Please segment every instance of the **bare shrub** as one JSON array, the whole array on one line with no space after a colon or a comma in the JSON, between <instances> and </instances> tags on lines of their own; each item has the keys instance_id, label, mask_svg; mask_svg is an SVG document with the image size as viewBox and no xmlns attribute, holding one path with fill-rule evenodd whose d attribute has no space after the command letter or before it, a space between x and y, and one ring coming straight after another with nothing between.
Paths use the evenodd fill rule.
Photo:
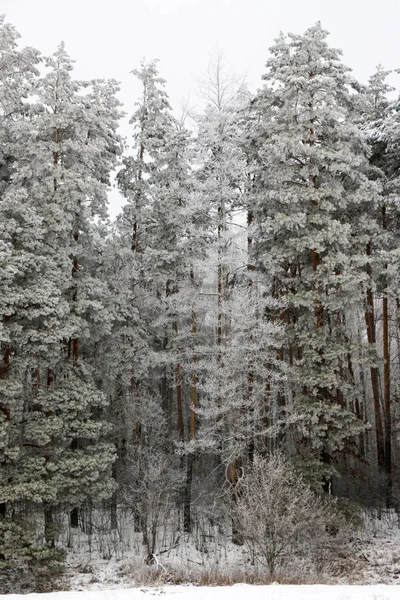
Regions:
<instances>
[{"instance_id":1,"label":"bare shrub","mask_svg":"<svg viewBox=\"0 0 400 600\"><path fill-rule=\"evenodd\" d=\"M130 462L132 480L125 486L125 503L131 509L136 521L137 529L142 531L143 539L147 555L146 560L149 564L153 561L157 548L157 536L159 529L168 518L170 514L174 509L183 483L183 476L171 461L159 453L147 451L140 460Z\"/></svg>"},{"instance_id":2,"label":"bare shrub","mask_svg":"<svg viewBox=\"0 0 400 600\"><path fill-rule=\"evenodd\" d=\"M244 539L260 563L267 567L271 578L275 573L278 564L283 564L290 552L307 553L310 557L328 541L331 532L336 533L338 516L334 503L327 503L315 494L283 456L278 454L267 460L257 456L238 484L236 494L236 501L233 511L241 530Z\"/></svg>"}]
</instances>

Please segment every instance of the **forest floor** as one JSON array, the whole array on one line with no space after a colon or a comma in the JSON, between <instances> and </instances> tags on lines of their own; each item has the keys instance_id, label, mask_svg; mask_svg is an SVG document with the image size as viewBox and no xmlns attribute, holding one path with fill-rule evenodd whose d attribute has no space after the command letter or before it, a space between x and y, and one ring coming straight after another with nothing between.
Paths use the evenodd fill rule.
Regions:
<instances>
[{"instance_id":1,"label":"forest floor","mask_svg":"<svg viewBox=\"0 0 400 600\"><path fill-rule=\"evenodd\" d=\"M134 587L145 588L152 594L166 584L219 585L239 584L244 581L248 583L272 583L265 574L265 569L257 564L251 565L247 548L235 546L218 538L202 549L190 539L182 539L176 544L165 545L156 558L156 564L147 567L144 560L144 551L139 534L127 534L127 529L118 537L105 536L88 550L87 539L82 533L76 533L73 548L69 553L66 573L59 589L79 591L111 590ZM380 513L375 512L364 515L364 526L356 531L350 543L345 546L340 546L323 559L321 569L312 573L300 557L290 557L289 566L278 572L272 581L282 584L364 585L400 585L400 517L394 513ZM400 598L399 589L396 598Z\"/></svg>"}]
</instances>

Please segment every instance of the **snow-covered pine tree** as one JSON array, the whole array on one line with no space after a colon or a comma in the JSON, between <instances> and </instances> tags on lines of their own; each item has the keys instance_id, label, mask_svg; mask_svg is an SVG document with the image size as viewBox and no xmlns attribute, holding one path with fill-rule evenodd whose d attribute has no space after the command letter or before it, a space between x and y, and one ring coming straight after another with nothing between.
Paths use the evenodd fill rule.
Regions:
<instances>
[{"instance_id":1,"label":"snow-covered pine tree","mask_svg":"<svg viewBox=\"0 0 400 600\"><path fill-rule=\"evenodd\" d=\"M22 521L18 512L12 519L10 500L7 490L17 471L16 464L20 457L19 439L22 427L21 420L24 387L19 372L14 367L14 359L18 350L17 341L21 331L21 324L15 317L29 300L23 298L24 283L38 261L38 247L43 248L39 233L40 223L25 191L17 188L13 182L26 156L26 147L32 131L30 124L31 107L28 98L38 72L39 53L32 48L18 49L19 36L14 27L4 22L6 18L0 17L0 246L0 413L0 551L2 558L0 569L0 585L2 590L7 591L10 580L15 581L22 575L15 570L28 563L35 566L34 534L27 519Z\"/></svg>"},{"instance_id":2,"label":"snow-covered pine tree","mask_svg":"<svg viewBox=\"0 0 400 600\"><path fill-rule=\"evenodd\" d=\"M197 208L192 202L192 185L187 153L189 134L173 115L164 89L165 81L158 75L157 60L149 63L143 62L140 69L133 71L142 84L142 98L136 103L137 108L130 121L134 128L132 155L124 158L124 166L118 176L120 188L127 200L119 225L119 234L122 246L119 253L124 276L118 293L131 298L130 310L135 323L140 313L141 330L125 336L127 343L139 334L135 352L126 351L127 363L119 367L130 377L129 389L125 375L126 401L135 407L134 422L135 439L129 436L128 443L137 458L144 461L143 470L148 468L149 450L158 454L160 461L167 452L172 459L174 452L173 440L183 442L185 437L185 420L189 410L189 402L185 402L184 377L181 362L187 350L182 339L181 326L190 327L190 318L180 299L186 285L190 285L193 257L198 247L195 221ZM122 312L117 319L117 330L127 331ZM157 430L154 414L164 414ZM180 460L180 471L184 471L184 461ZM154 436L149 437L149 431L154 431Z\"/></svg>"},{"instance_id":3,"label":"snow-covered pine tree","mask_svg":"<svg viewBox=\"0 0 400 600\"><path fill-rule=\"evenodd\" d=\"M0 205L2 213L11 205L20 201L11 190L12 179L18 167L19 161L24 154L25 134L29 130L28 115L31 108L26 99L32 87L34 78L38 73L36 65L39 61L39 53L31 48L21 50L17 49L19 35L13 26L6 24L4 15L0 19L0 62L1 66L0 107L1 130L0 147ZM17 300L16 284L15 280L19 270L23 269L23 260L17 259L14 264L12 241L15 228L18 227L18 218L8 223L4 213L1 222L2 231L1 240L1 281L2 289L0 310L1 320L0 324L1 330L0 380L7 380L9 375L10 361L12 352L10 334L10 320L15 311L15 304ZM1 404L3 415L9 418L9 408L6 401ZM32 220L27 209L25 217L28 222Z\"/></svg>"},{"instance_id":4,"label":"snow-covered pine tree","mask_svg":"<svg viewBox=\"0 0 400 600\"><path fill-rule=\"evenodd\" d=\"M11 510L7 514L14 519L19 507L42 510L45 518L45 540L54 545L53 515L61 510L76 507L86 500L99 500L110 495L114 487L110 476L114 450L106 438L109 428L102 414L106 406L106 398L99 388L93 363L84 353L93 352L93 345L110 319L104 307L105 284L98 276L104 242L101 237L101 224L106 218L108 179L119 150L119 139L115 132L118 119L118 103L115 98L116 86L113 82L76 83L71 76L72 64L62 44L55 55L46 61L47 73L35 86L37 104L31 114L23 152L12 181L12 192L19 201L19 210L29 221L30 231L21 223L10 237L11 257L18 257L26 247L30 253L21 259L25 271L18 273L19 294L18 303L9 320L14 333L10 380L18 392L9 425L13 441L13 455L4 463L6 484L1 490ZM13 205L8 201L6 208L10 211Z\"/></svg>"},{"instance_id":5,"label":"snow-covered pine tree","mask_svg":"<svg viewBox=\"0 0 400 600\"><path fill-rule=\"evenodd\" d=\"M63 325L63 355L61 368L67 395L75 389L79 390L80 404L77 408L75 431L71 430L69 448L77 469L82 468L81 487L68 497L64 491L63 500L77 507L85 497L90 502L109 496L112 488L110 465L113 459L113 449L104 436L108 430L103 412L106 404L106 398L99 388L103 387L102 372L95 349L97 342L110 332L111 316L106 303L108 295L107 283L101 278L107 219L107 193L110 183L110 173L114 168L121 149L120 139L116 132L120 115L116 95L118 87L115 81L96 80L88 82L75 82L71 76L72 62L61 43L56 53L47 62L48 71L37 91L44 108L42 128L50 144L53 167L53 192L61 205L63 216L63 231L58 238L65 237L65 244L70 262L64 274L64 297L68 304L68 316ZM76 509L71 515L76 523Z\"/></svg>"},{"instance_id":6,"label":"snow-covered pine tree","mask_svg":"<svg viewBox=\"0 0 400 600\"><path fill-rule=\"evenodd\" d=\"M264 88L258 92L254 105L258 117L251 142L256 155L254 210L256 225L256 251L258 266L269 276L271 293L285 303L277 316L287 332L280 356L289 364L290 379L286 394L285 422L295 432L294 440L308 465L327 478L332 470L331 461L336 453L348 446L364 428L357 406L360 400L357 382L360 361L365 360L365 351L357 347L358 332L353 330L354 316L360 309L367 280L365 248L378 226L370 215L377 203L378 187L367 179L367 147L360 133L349 118L356 105L352 91L356 84L340 60L340 52L329 47L326 41L327 34L318 23L301 35L280 36L270 50Z\"/></svg>"},{"instance_id":7,"label":"snow-covered pine tree","mask_svg":"<svg viewBox=\"0 0 400 600\"><path fill-rule=\"evenodd\" d=\"M19 35L13 26L5 23L3 15L0 19L0 63L1 67L0 104L1 135L0 140L0 209L2 213L0 247L0 272L2 289L0 311L1 318L0 325L1 346L0 367L0 377L3 395L9 377L11 356L13 351L11 346L12 328L10 321L16 310L15 306L18 301L17 283L16 279L24 267L23 250L18 258L14 256L12 240L19 223L26 220L28 227L34 219L29 210L23 211L22 206L23 194L19 196L11 187L13 177L24 154L25 134L30 131L28 117L30 109L27 99L35 77L38 73L37 68L39 53L30 47L22 50L17 49ZM10 421L10 408L5 394L1 399L0 404L3 420ZM8 221L7 209L13 212L14 207L17 214ZM1 514L6 508L1 504Z\"/></svg>"}]
</instances>

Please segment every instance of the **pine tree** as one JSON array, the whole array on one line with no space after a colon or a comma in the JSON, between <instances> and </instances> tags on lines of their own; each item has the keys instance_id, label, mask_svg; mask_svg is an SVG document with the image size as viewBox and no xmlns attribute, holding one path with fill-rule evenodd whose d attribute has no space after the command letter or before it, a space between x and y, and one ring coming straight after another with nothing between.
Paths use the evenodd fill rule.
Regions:
<instances>
[{"instance_id":1,"label":"pine tree","mask_svg":"<svg viewBox=\"0 0 400 600\"><path fill-rule=\"evenodd\" d=\"M302 35L280 36L271 49L271 57L267 62L266 85L258 94L254 106L258 117L251 142L256 152L256 191L254 209L257 231L257 258L259 267L269 275L271 293L284 304L279 317L286 332L286 340L281 351L281 358L289 363L290 384L286 393L286 423L294 427L297 444L308 460L325 463L325 476L331 471L330 463L335 452L340 451L364 429L357 415L359 356L354 350L358 333L352 330L350 321L362 305L362 292L368 278L365 272L365 248L377 228L369 214L377 201L378 189L366 176L368 151L360 133L349 118L357 105L352 92L356 84L340 61L340 52L329 47L326 41L327 34L318 23Z\"/></svg>"},{"instance_id":2,"label":"pine tree","mask_svg":"<svg viewBox=\"0 0 400 600\"><path fill-rule=\"evenodd\" d=\"M5 18L0 17L0 63L1 67L0 104L1 133L0 144L0 209L3 215L1 222L2 231L1 240L1 276L2 288L0 312L1 316L0 329L1 337L0 380L8 380L12 350L10 343L11 327L10 320L15 311L15 304L17 300L16 284L15 280L19 272L23 270L23 259L13 257L12 239L19 219L27 221L27 227L34 219L28 208L24 213L16 205L24 198L11 188L13 176L24 153L24 134L29 131L28 116L30 109L27 99L35 77L38 73L36 66L39 60L39 53L31 48L16 50L19 36L14 27L5 23ZM9 420L9 409L7 401L2 400L0 406L5 419ZM10 206L10 212L22 212L21 216L17 215L8 222L4 213Z\"/></svg>"},{"instance_id":3,"label":"pine tree","mask_svg":"<svg viewBox=\"0 0 400 600\"><path fill-rule=\"evenodd\" d=\"M19 36L14 27L6 23L3 16L0 21L0 223L0 349L0 475L2 486L9 482L9 470L18 455L18 448L16 444L14 421L20 417L22 384L12 374L12 364L15 353L15 339L21 327L13 321L21 303L20 283L33 264L37 219L31 206L26 203L26 194L14 188L13 179L25 154L26 134L30 132L29 117L31 108L27 99L38 72L39 53L30 47L19 51L17 44ZM31 539L25 523L21 528L17 523L9 523L9 499L1 491L0 498L0 550L4 558L0 574L0 581L12 577L15 565L19 558L25 559L23 548ZM15 238L18 231L23 242L15 249Z\"/></svg>"},{"instance_id":4,"label":"pine tree","mask_svg":"<svg viewBox=\"0 0 400 600\"><path fill-rule=\"evenodd\" d=\"M191 205L191 179L187 155L189 134L173 116L164 87L165 81L158 76L157 62L143 63L140 70L132 71L142 83L143 95L131 120L133 127L133 154L124 159L124 166L118 176L120 188L127 200L119 226L121 244L120 256L124 256L124 285L126 292L118 291L124 296L129 295L132 303L128 309L141 316L139 352L128 357L122 368L131 374L130 391L125 398L135 404L135 437L127 440L137 460L144 460L142 472L151 467L146 461L149 451L155 451L161 461L165 453L177 465L173 441L183 442L186 434L185 419L184 377L181 362L186 350L181 344L181 324L186 327L186 316L181 317L183 306L180 300L183 287L189 284L193 253L197 250L194 233L194 215ZM164 416L159 425L164 431L149 439L149 421L155 418L148 411L162 412ZM134 336L133 332L125 337L127 343ZM184 471L184 462L180 459L180 470ZM160 448L160 438L165 437ZM140 480L140 471L136 473Z\"/></svg>"},{"instance_id":5,"label":"pine tree","mask_svg":"<svg viewBox=\"0 0 400 600\"><path fill-rule=\"evenodd\" d=\"M44 515L46 540L51 547L55 543L54 514L79 505L85 500L99 500L110 495L113 489L110 474L114 453L106 438L110 429L101 416L107 404L105 397L99 388L93 363L84 357L85 346L95 342L101 331L100 323L107 325L110 319L103 305L104 284L97 276L102 248L100 221L106 218L107 178L114 165L119 142L116 132L118 115L115 84L103 82L79 84L71 78L71 62L62 44L55 55L46 61L48 71L35 87L37 104L30 114L29 130L25 131L25 145L10 187L10 198L4 206L11 224L19 224L10 235L11 259L23 267L16 277L19 291L9 324L12 332L12 357L7 392L11 396L10 441L7 460L3 462L5 484L2 494L7 503L7 517L14 519L19 507L28 506L31 511L41 509Z\"/></svg>"}]
</instances>

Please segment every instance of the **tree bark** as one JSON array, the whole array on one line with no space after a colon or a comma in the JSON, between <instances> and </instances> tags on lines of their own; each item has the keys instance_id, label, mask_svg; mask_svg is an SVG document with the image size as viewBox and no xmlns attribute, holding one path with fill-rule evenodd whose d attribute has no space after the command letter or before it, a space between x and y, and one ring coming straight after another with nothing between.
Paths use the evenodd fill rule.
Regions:
<instances>
[{"instance_id":1,"label":"tree bark","mask_svg":"<svg viewBox=\"0 0 400 600\"><path fill-rule=\"evenodd\" d=\"M376 442L377 448L377 461L379 469L385 467L385 445L382 418L381 399L379 384L379 371L377 367L371 365L370 369L374 406ZM367 329L367 339L369 344L376 346L376 325L373 292L371 286L367 290L367 306L365 314L365 318ZM371 257L372 253L371 242L368 242L366 250L367 256ZM369 261L367 264L367 274L372 280L372 268Z\"/></svg>"},{"instance_id":2,"label":"tree bark","mask_svg":"<svg viewBox=\"0 0 400 600\"><path fill-rule=\"evenodd\" d=\"M9 343L1 343L1 353L2 359L0 365L0 380L7 380L9 377L11 350ZM3 413L4 417L6 421L11 421L11 414L10 409L8 405L0 402L0 412ZM0 502L0 518L5 518L7 510L7 506L6 502ZM5 320L6 322L11 318L6 315Z\"/></svg>"},{"instance_id":3,"label":"tree bark","mask_svg":"<svg viewBox=\"0 0 400 600\"><path fill-rule=\"evenodd\" d=\"M254 288L252 272L254 271L254 267L251 261L251 256L253 241L251 234L250 228L254 220L254 216L253 212L249 210L247 214L247 225L248 229L247 242L247 267L248 281L249 301L251 304L253 293L253 286ZM252 402L254 382L254 365L250 356L248 360L247 377L247 390L249 406L248 413L249 411L250 426L254 420L253 413L254 415L254 407L252 406ZM248 456L250 461L253 461L255 450L255 444L254 435L249 439ZM251 348L253 337L250 330L249 339L249 344Z\"/></svg>"},{"instance_id":4,"label":"tree bark","mask_svg":"<svg viewBox=\"0 0 400 600\"><path fill-rule=\"evenodd\" d=\"M117 512L117 493L115 490L111 497L110 506L110 525L112 530L117 530L118 525ZM117 481L117 460L112 465L112 470L111 475L115 482Z\"/></svg>"},{"instance_id":5,"label":"tree bark","mask_svg":"<svg viewBox=\"0 0 400 600\"><path fill-rule=\"evenodd\" d=\"M177 428L178 438L180 442L184 442L184 423L183 414L182 391L181 366L178 360L175 366L175 374L176 396L177 420ZM178 335L178 324L176 318L173 323L173 327L176 338Z\"/></svg>"},{"instance_id":6,"label":"tree bark","mask_svg":"<svg viewBox=\"0 0 400 600\"><path fill-rule=\"evenodd\" d=\"M139 210L140 194L137 192L135 200L135 213L133 226L131 247L132 251L140 252L140 246L138 230L138 219L137 214ZM142 180L142 167L144 156L145 149L143 143L141 143L139 151L139 160L141 165L139 169L137 178L139 182Z\"/></svg>"},{"instance_id":7,"label":"tree bark","mask_svg":"<svg viewBox=\"0 0 400 600\"><path fill-rule=\"evenodd\" d=\"M54 526L53 513L52 508L48 505L44 505L44 518L45 524L44 528L45 540L48 546L54 549L55 545L55 533Z\"/></svg>"},{"instance_id":8,"label":"tree bark","mask_svg":"<svg viewBox=\"0 0 400 600\"><path fill-rule=\"evenodd\" d=\"M383 313L383 345L384 367L384 413L385 435L385 470L387 477L387 507L391 509L392 503L392 430L391 407L390 374L390 351L389 328L389 319L388 300L386 295L383 299L382 309Z\"/></svg>"},{"instance_id":9,"label":"tree bark","mask_svg":"<svg viewBox=\"0 0 400 600\"><path fill-rule=\"evenodd\" d=\"M190 533L192 528L191 501L193 474L194 455L192 450L187 456L186 474L186 478L184 494L184 533ZM196 434L196 418L197 396L197 363L198 359L196 351L194 349L192 360L192 371L191 394L190 412L189 421L189 441L193 442ZM192 322L191 329L193 344L196 344L197 324L197 316L195 310L192 310ZM192 270L190 274L192 284L194 281L194 274Z\"/></svg>"},{"instance_id":10,"label":"tree bark","mask_svg":"<svg viewBox=\"0 0 400 600\"><path fill-rule=\"evenodd\" d=\"M69 356L70 358L72 353L73 364L77 362L79 358L79 337L74 338L70 339L69 348ZM79 524L79 515L78 506L72 509L70 516L70 523L72 528L78 528ZM79 269L78 259L77 256L73 256L72 277L73 280L77 278ZM72 301L74 304L77 300L78 291L75 283L73 290ZM78 440L74 439L71 444L71 447L73 450L78 448ZM79 234L76 230L73 235L75 241L77 242L79 238Z\"/></svg>"},{"instance_id":11,"label":"tree bark","mask_svg":"<svg viewBox=\"0 0 400 600\"><path fill-rule=\"evenodd\" d=\"M387 508L391 508L393 503L392 494L392 427L391 410L390 365L390 349L389 326L388 282L387 272L388 266L386 263L384 266L384 285L382 305L383 333L384 380L384 415L385 437L385 470L387 478L387 483L386 498ZM384 204L382 207L382 228L387 231L386 207Z\"/></svg>"}]
</instances>

